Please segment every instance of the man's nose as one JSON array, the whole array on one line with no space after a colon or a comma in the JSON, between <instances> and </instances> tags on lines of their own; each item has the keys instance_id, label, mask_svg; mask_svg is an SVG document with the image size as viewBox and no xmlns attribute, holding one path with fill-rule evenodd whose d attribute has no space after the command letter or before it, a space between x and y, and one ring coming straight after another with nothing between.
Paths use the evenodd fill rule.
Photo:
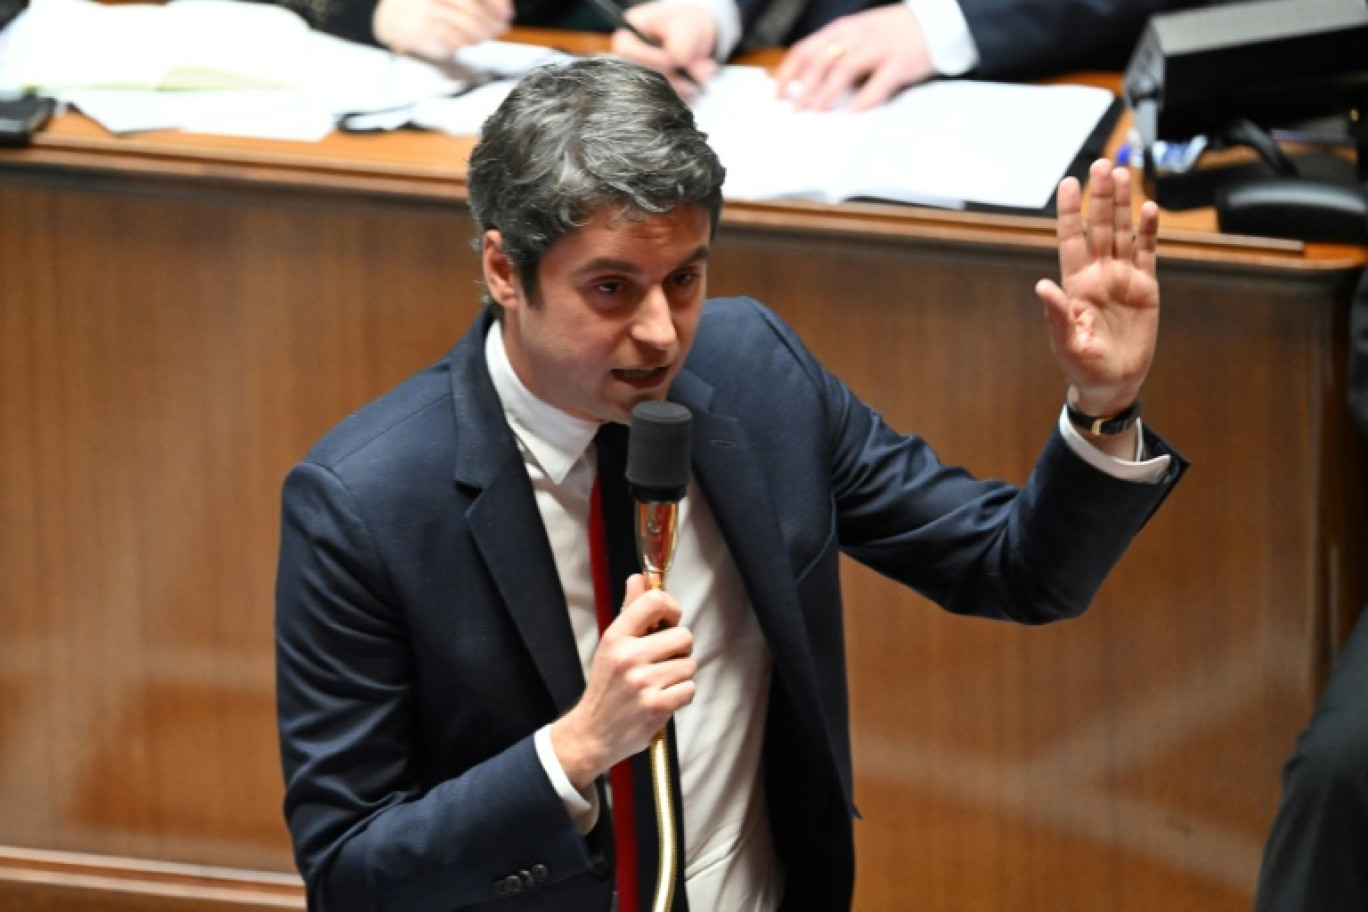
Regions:
<instances>
[{"instance_id":1,"label":"man's nose","mask_svg":"<svg viewBox=\"0 0 1368 912\"><path fill-rule=\"evenodd\" d=\"M633 329L633 337L638 342L658 348L667 348L676 342L677 335L669 300L663 289L656 285L643 298L638 308Z\"/></svg>"}]
</instances>

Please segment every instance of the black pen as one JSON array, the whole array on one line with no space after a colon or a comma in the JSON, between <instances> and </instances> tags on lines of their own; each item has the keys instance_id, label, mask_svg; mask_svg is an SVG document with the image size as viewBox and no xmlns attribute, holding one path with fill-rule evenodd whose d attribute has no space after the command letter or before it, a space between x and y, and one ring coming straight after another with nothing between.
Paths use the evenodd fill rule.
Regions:
<instances>
[{"instance_id":1,"label":"black pen","mask_svg":"<svg viewBox=\"0 0 1368 912\"><path fill-rule=\"evenodd\" d=\"M661 42L643 32L628 20L623 9L612 0L590 0L591 5L596 9L616 28L625 29L644 44L657 49L663 48ZM692 85L695 89L702 91L703 85L684 67L676 65L671 72Z\"/></svg>"}]
</instances>

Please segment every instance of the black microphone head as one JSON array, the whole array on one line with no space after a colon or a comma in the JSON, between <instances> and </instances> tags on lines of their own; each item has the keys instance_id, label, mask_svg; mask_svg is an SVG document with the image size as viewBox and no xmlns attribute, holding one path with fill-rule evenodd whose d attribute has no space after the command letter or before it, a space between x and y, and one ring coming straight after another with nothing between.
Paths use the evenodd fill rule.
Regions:
<instances>
[{"instance_id":1,"label":"black microphone head","mask_svg":"<svg viewBox=\"0 0 1368 912\"><path fill-rule=\"evenodd\" d=\"M647 502L672 502L680 500L685 494L690 475L692 415L687 408L677 403L661 400L648 400L633 408L625 476L636 499Z\"/></svg>"}]
</instances>

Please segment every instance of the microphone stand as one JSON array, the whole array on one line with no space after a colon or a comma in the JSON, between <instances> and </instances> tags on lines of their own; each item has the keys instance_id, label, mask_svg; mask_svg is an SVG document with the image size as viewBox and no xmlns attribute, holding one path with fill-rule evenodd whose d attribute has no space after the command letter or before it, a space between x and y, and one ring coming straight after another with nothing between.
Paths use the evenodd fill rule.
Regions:
<instances>
[{"instance_id":1,"label":"microphone stand","mask_svg":"<svg viewBox=\"0 0 1368 912\"><path fill-rule=\"evenodd\" d=\"M639 562L648 588L661 590L674 553L679 502L686 494L689 478L692 416L687 407L661 399L639 403L633 408L625 477L636 501L635 528ZM650 912L670 912L678 875L677 812L671 787L669 730L667 725L653 736L648 749L657 822L659 870Z\"/></svg>"},{"instance_id":2,"label":"microphone stand","mask_svg":"<svg viewBox=\"0 0 1368 912\"><path fill-rule=\"evenodd\" d=\"M668 728L662 728L652 737L649 747L649 757L657 824L659 870L651 908L653 912L667 912L671 909L677 873L676 818L670 779L669 756L670 749ZM678 510L678 502L638 501L636 509L636 522L638 554L648 589L663 589L667 573L673 557Z\"/></svg>"}]
</instances>

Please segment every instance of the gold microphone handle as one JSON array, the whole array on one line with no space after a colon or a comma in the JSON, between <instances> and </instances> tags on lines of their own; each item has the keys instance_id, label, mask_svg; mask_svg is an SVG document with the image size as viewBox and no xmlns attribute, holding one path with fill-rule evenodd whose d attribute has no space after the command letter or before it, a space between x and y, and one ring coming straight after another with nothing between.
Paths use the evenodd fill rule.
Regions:
<instances>
[{"instance_id":1,"label":"gold microphone handle","mask_svg":"<svg viewBox=\"0 0 1368 912\"><path fill-rule=\"evenodd\" d=\"M652 912L667 912L671 909L674 889L677 878L677 856L675 811L670 779L669 758L669 735L667 729L662 729L654 735L650 744L650 761L653 791L658 823L657 829L659 865L656 887L651 906Z\"/></svg>"},{"instance_id":2,"label":"gold microphone handle","mask_svg":"<svg viewBox=\"0 0 1368 912\"><path fill-rule=\"evenodd\" d=\"M652 912L670 912L678 876L677 865L676 812L671 785L669 758L669 727L660 730L653 736L649 746L649 756L657 823L659 869L651 907ZM663 589L668 568L673 556L677 513L677 503L638 502L636 517L638 554L648 588Z\"/></svg>"}]
</instances>

